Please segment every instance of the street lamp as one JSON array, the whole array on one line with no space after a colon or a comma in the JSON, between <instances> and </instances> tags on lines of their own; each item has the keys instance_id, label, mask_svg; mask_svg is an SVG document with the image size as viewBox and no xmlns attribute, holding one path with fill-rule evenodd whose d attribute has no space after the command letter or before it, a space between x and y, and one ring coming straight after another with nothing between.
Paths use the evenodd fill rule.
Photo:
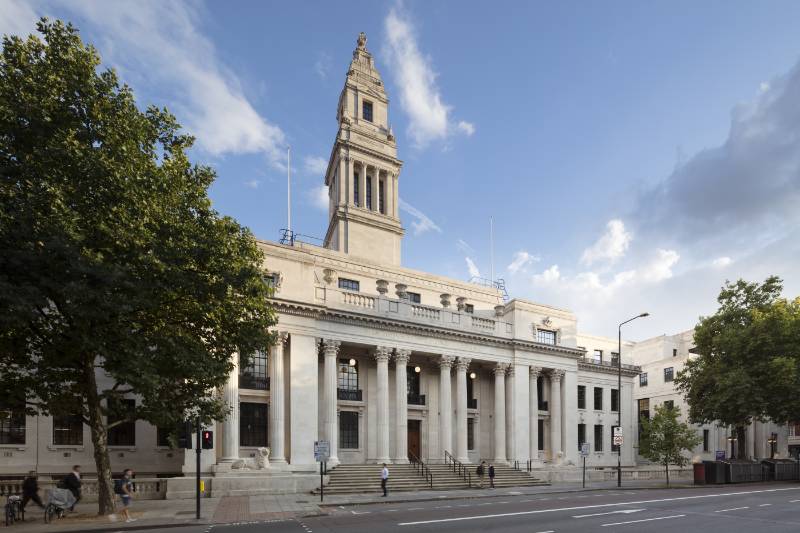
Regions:
<instances>
[{"instance_id":1,"label":"street lamp","mask_svg":"<svg viewBox=\"0 0 800 533\"><path fill-rule=\"evenodd\" d=\"M770 446L770 459L774 459L776 446L777 442L777 433L771 433L770 439L766 439Z\"/></svg>"},{"instance_id":2,"label":"street lamp","mask_svg":"<svg viewBox=\"0 0 800 533\"><path fill-rule=\"evenodd\" d=\"M730 434L732 435L728 437L728 440L731 444L731 455L730 459L733 460L735 457L735 444L737 440L737 438L735 434Z\"/></svg>"},{"instance_id":3,"label":"street lamp","mask_svg":"<svg viewBox=\"0 0 800 533\"><path fill-rule=\"evenodd\" d=\"M626 324L639 318L648 317L649 313L645 312L620 323L618 327L618 354L617 358L618 374L618 425L620 433L622 428L621 419L622 392L621 379L621 362L622 358L621 341L621 327ZM622 444L618 445L618 460L617 475L618 487L621 487L621 452Z\"/></svg>"}]
</instances>

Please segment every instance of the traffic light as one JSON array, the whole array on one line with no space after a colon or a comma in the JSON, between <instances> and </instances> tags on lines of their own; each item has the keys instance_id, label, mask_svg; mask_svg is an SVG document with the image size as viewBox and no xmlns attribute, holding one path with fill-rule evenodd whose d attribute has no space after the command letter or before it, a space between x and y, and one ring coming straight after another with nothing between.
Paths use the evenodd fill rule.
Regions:
<instances>
[{"instance_id":1,"label":"traffic light","mask_svg":"<svg viewBox=\"0 0 800 533\"><path fill-rule=\"evenodd\" d=\"M202 449L213 449L213 431L207 430L203 430L201 435L202 439Z\"/></svg>"},{"instance_id":2,"label":"traffic light","mask_svg":"<svg viewBox=\"0 0 800 533\"><path fill-rule=\"evenodd\" d=\"M192 449L192 441L193 425L190 421L186 421L179 425L177 433L178 439L178 448L187 449Z\"/></svg>"}]
</instances>

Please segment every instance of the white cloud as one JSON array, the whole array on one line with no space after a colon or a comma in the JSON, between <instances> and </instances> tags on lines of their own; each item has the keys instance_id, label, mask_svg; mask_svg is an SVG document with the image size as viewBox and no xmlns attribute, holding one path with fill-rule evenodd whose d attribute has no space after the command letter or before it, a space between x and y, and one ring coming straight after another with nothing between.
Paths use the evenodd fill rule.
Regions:
<instances>
[{"instance_id":1,"label":"white cloud","mask_svg":"<svg viewBox=\"0 0 800 533\"><path fill-rule=\"evenodd\" d=\"M559 281L561 277L558 265L553 265L539 274L535 274L532 278L534 285L538 286L542 286L551 285Z\"/></svg>"},{"instance_id":2,"label":"white cloud","mask_svg":"<svg viewBox=\"0 0 800 533\"><path fill-rule=\"evenodd\" d=\"M414 235L419 235L432 230L441 233L441 228L437 225L426 215L406 202L401 198L398 204L400 209L409 214L416 219L411 222Z\"/></svg>"},{"instance_id":3,"label":"white cloud","mask_svg":"<svg viewBox=\"0 0 800 533\"><path fill-rule=\"evenodd\" d=\"M329 209L329 192L328 187L323 184L315 187L308 191L310 201L313 206L323 211L327 212Z\"/></svg>"},{"instance_id":4,"label":"white cloud","mask_svg":"<svg viewBox=\"0 0 800 533\"><path fill-rule=\"evenodd\" d=\"M307 156L304 161L305 170L309 174L317 176L322 176L326 172L328 164L328 160L324 158L316 156Z\"/></svg>"},{"instance_id":5,"label":"white cloud","mask_svg":"<svg viewBox=\"0 0 800 533\"><path fill-rule=\"evenodd\" d=\"M15 19L21 12L23 20L31 9L38 15L81 20L81 36L98 47L105 65L116 67L125 82L136 89L140 104L148 104L157 95L157 105L165 105L174 112L186 131L196 137L196 146L214 157L229 154L263 153L274 166L282 168L286 141L283 131L260 115L246 97L239 78L219 57L202 24L202 7L194 3L148 1L128 2L89 1L56 3L44 1L28 3L12 0L3 2L0 29L6 31L10 28L6 19Z\"/></svg>"},{"instance_id":6,"label":"white cloud","mask_svg":"<svg viewBox=\"0 0 800 533\"><path fill-rule=\"evenodd\" d=\"M475 250L465 241L464 240L459 238L456 242L456 247L462 252L468 254L474 254Z\"/></svg>"},{"instance_id":7,"label":"white cloud","mask_svg":"<svg viewBox=\"0 0 800 533\"><path fill-rule=\"evenodd\" d=\"M385 20L385 26L387 38L386 56L392 68L392 73L400 90L399 94L401 107L409 116L408 134L415 146L424 147L433 141L446 139L454 129L450 117L452 107L445 103L436 81L437 75L433 69L431 57L423 55L420 50L411 20L400 7L392 7ZM470 136L475 131L474 124L461 120L454 128Z\"/></svg>"},{"instance_id":8,"label":"white cloud","mask_svg":"<svg viewBox=\"0 0 800 533\"><path fill-rule=\"evenodd\" d=\"M329 54L321 52L318 57L314 64L314 70L317 75L323 80L327 80L332 64L332 60Z\"/></svg>"},{"instance_id":9,"label":"white cloud","mask_svg":"<svg viewBox=\"0 0 800 533\"><path fill-rule=\"evenodd\" d=\"M246 182L245 180L244 185L249 188L254 189L258 188L261 182L261 181L256 179L252 179L247 181Z\"/></svg>"},{"instance_id":10,"label":"white cloud","mask_svg":"<svg viewBox=\"0 0 800 533\"><path fill-rule=\"evenodd\" d=\"M40 15L34 9L29 2L9 0L5 0L0 11L0 34L5 35L17 35L24 39L29 34L35 32L35 25Z\"/></svg>"},{"instance_id":11,"label":"white cloud","mask_svg":"<svg viewBox=\"0 0 800 533\"><path fill-rule=\"evenodd\" d=\"M713 260L712 265L716 268L724 268L732 264L733 260L727 256L722 256Z\"/></svg>"},{"instance_id":12,"label":"white cloud","mask_svg":"<svg viewBox=\"0 0 800 533\"><path fill-rule=\"evenodd\" d=\"M759 91L763 93L763 92L767 92L770 88L770 84L767 82L761 82L759 86Z\"/></svg>"},{"instance_id":13,"label":"white cloud","mask_svg":"<svg viewBox=\"0 0 800 533\"><path fill-rule=\"evenodd\" d=\"M514 254L512 262L508 265L507 269L510 273L515 274L520 271L525 271L527 266L540 260L539 256L532 255L526 251L520 250Z\"/></svg>"},{"instance_id":14,"label":"white cloud","mask_svg":"<svg viewBox=\"0 0 800 533\"><path fill-rule=\"evenodd\" d=\"M472 136L475 131L475 126L471 123L466 121L460 120L457 125L457 129L468 136Z\"/></svg>"},{"instance_id":15,"label":"white cloud","mask_svg":"<svg viewBox=\"0 0 800 533\"><path fill-rule=\"evenodd\" d=\"M481 274L478 268L474 262L470 257L465 257L465 259L470 277L474 277L481 278Z\"/></svg>"},{"instance_id":16,"label":"white cloud","mask_svg":"<svg viewBox=\"0 0 800 533\"><path fill-rule=\"evenodd\" d=\"M581 262L586 265L591 265L596 262L603 261L613 262L624 256L630 244L632 237L631 233L627 231L623 222L617 219L613 219L608 222L606 228L606 232L590 247L584 250L581 258Z\"/></svg>"},{"instance_id":17,"label":"white cloud","mask_svg":"<svg viewBox=\"0 0 800 533\"><path fill-rule=\"evenodd\" d=\"M649 283L656 283L673 277L672 267L680 260L680 255L674 250L658 249L654 257L643 266L640 270L639 276L642 281Z\"/></svg>"}]
</instances>

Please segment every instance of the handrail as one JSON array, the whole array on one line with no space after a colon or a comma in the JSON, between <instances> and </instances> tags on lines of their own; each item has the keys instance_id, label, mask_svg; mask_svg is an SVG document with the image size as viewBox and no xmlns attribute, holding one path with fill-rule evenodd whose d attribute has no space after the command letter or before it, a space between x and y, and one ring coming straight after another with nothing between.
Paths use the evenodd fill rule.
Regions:
<instances>
[{"instance_id":1,"label":"handrail","mask_svg":"<svg viewBox=\"0 0 800 533\"><path fill-rule=\"evenodd\" d=\"M462 463L455 458L452 454L445 450L444 452L445 460L445 465L452 465L453 472L462 477L470 488L472 487L471 476L471 472L467 466Z\"/></svg>"},{"instance_id":2,"label":"handrail","mask_svg":"<svg viewBox=\"0 0 800 533\"><path fill-rule=\"evenodd\" d=\"M421 476L425 477L426 481L429 485L432 490L433 488L433 474L429 467L420 459L416 455L409 451L408 454L411 463L413 467Z\"/></svg>"}]
</instances>

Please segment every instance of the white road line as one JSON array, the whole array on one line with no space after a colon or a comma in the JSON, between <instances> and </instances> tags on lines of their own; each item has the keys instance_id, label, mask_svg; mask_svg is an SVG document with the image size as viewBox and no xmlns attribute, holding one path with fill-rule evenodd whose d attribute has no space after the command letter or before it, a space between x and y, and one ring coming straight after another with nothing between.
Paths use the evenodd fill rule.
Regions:
<instances>
[{"instance_id":1,"label":"white road line","mask_svg":"<svg viewBox=\"0 0 800 533\"><path fill-rule=\"evenodd\" d=\"M362 515L369 514L372 513L368 511L364 512L351 511L352 514L355 515Z\"/></svg>"},{"instance_id":2,"label":"white road line","mask_svg":"<svg viewBox=\"0 0 800 533\"><path fill-rule=\"evenodd\" d=\"M743 507L739 507L726 509L714 511L714 512L718 513L732 511L745 509L749 509L749 506L745 506Z\"/></svg>"},{"instance_id":3,"label":"white road line","mask_svg":"<svg viewBox=\"0 0 800 533\"><path fill-rule=\"evenodd\" d=\"M409 511L422 510L425 508L421 507L414 507L416 508L412 508L408 509Z\"/></svg>"},{"instance_id":4,"label":"white road line","mask_svg":"<svg viewBox=\"0 0 800 533\"><path fill-rule=\"evenodd\" d=\"M621 510L606 512L572 516L572 518L578 519L583 518L600 516L614 514L627 514L644 511L646 509L625 509Z\"/></svg>"},{"instance_id":5,"label":"white road line","mask_svg":"<svg viewBox=\"0 0 800 533\"><path fill-rule=\"evenodd\" d=\"M770 506L773 504L766 503L764 504L760 504L759 507L763 507Z\"/></svg>"},{"instance_id":6,"label":"white road line","mask_svg":"<svg viewBox=\"0 0 800 533\"><path fill-rule=\"evenodd\" d=\"M554 533L554 530L546 530L548 531L544 531L536 532L537 533Z\"/></svg>"},{"instance_id":7,"label":"white road line","mask_svg":"<svg viewBox=\"0 0 800 533\"><path fill-rule=\"evenodd\" d=\"M637 520L629 521L614 523L602 524L601 527L605 527L623 525L635 523L639 523L643 522L660 520L677 518L686 517L685 513L680 515L674 515L668 516Z\"/></svg>"},{"instance_id":8,"label":"white road line","mask_svg":"<svg viewBox=\"0 0 800 533\"><path fill-rule=\"evenodd\" d=\"M790 500L789 503L791 503L800 502L800 499L795 499L797 500Z\"/></svg>"},{"instance_id":9,"label":"white road line","mask_svg":"<svg viewBox=\"0 0 800 533\"><path fill-rule=\"evenodd\" d=\"M582 510L583 509L604 508L629 505L642 505L650 503L656 503L672 501L678 501L713 498L732 496L800 490L800 487L790 487L788 488L769 489L726 493L721 493L646 500L600 504L584 506L578 506L528 511L459 517L422 521L399 523L399 526L421 525L426 524L493 518L548 513L552 512Z\"/></svg>"}]
</instances>

